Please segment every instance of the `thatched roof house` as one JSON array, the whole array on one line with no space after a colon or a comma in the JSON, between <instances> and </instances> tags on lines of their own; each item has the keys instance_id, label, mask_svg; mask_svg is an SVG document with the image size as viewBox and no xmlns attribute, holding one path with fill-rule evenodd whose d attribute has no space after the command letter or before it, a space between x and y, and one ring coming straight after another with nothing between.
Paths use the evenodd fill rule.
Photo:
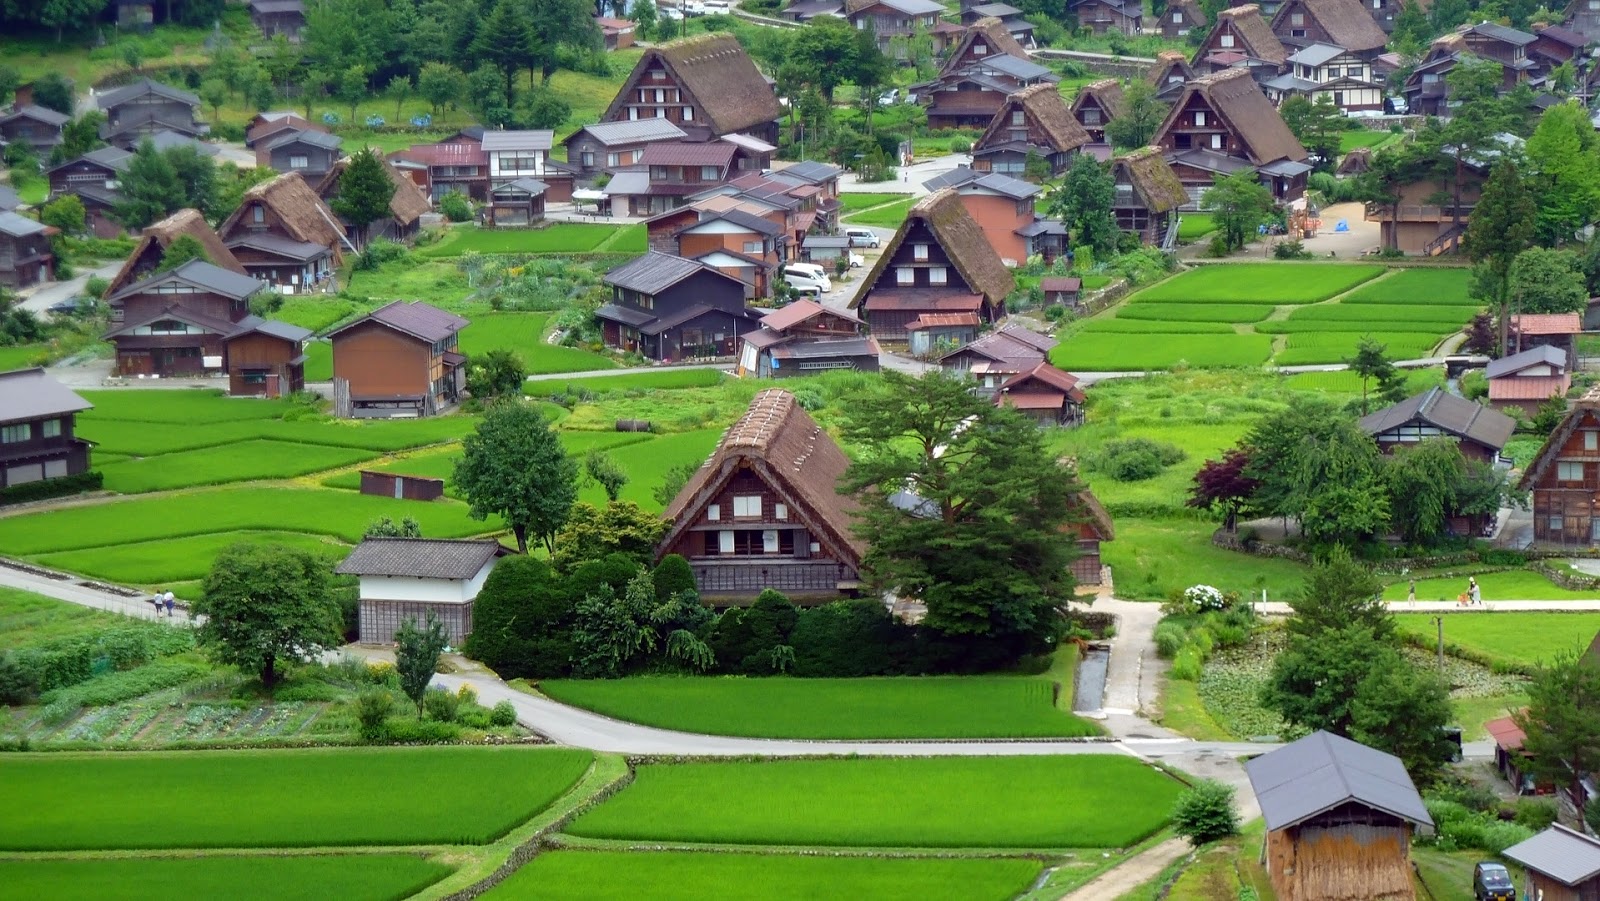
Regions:
<instances>
[{"instance_id":1,"label":"thatched roof house","mask_svg":"<svg viewBox=\"0 0 1600 901\"><path fill-rule=\"evenodd\" d=\"M1070 113L1083 127L1096 143L1106 143L1105 125L1125 112L1125 102L1121 83L1115 79L1104 79L1090 84L1081 89L1071 104Z\"/></svg>"},{"instance_id":2,"label":"thatched roof house","mask_svg":"<svg viewBox=\"0 0 1600 901\"><path fill-rule=\"evenodd\" d=\"M1218 175L1228 175L1245 168L1255 168L1280 202L1302 196L1309 171L1308 153L1245 68L1231 68L1200 77L1187 84L1151 143L1165 151L1169 163L1194 198L1211 186Z\"/></svg>"},{"instance_id":3,"label":"thatched roof house","mask_svg":"<svg viewBox=\"0 0 1600 901\"><path fill-rule=\"evenodd\" d=\"M266 182L253 186L244 193L239 207L217 230L225 241L231 241L248 235L273 234L289 240L327 247L338 261L343 248L353 249L345 235L345 229L331 209L298 173L286 173Z\"/></svg>"},{"instance_id":4,"label":"thatched roof house","mask_svg":"<svg viewBox=\"0 0 1600 901\"><path fill-rule=\"evenodd\" d=\"M1093 140L1091 135L1072 114L1056 85L1045 83L1031 86L1008 96L973 147L974 168L980 171L995 171L1022 174L1018 165L1031 149L1049 162L1053 172L1059 173L1069 165L1071 156ZM1010 166L1002 164L1001 159L1010 162Z\"/></svg>"},{"instance_id":5,"label":"thatched roof house","mask_svg":"<svg viewBox=\"0 0 1600 901\"><path fill-rule=\"evenodd\" d=\"M777 140L777 120L783 115L775 92L735 38L728 34L704 34L678 40L647 49L600 120L604 122L618 122L646 116L642 109L666 109L665 118L684 129L695 140L708 140L734 133L747 133L771 144ZM675 106L640 98L639 92L645 89L677 89L680 95Z\"/></svg>"},{"instance_id":6,"label":"thatched roof house","mask_svg":"<svg viewBox=\"0 0 1600 901\"><path fill-rule=\"evenodd\" d=\"M158 267L167 247L179 236L186 235L199 242L210 263L241 275L246 275L246 270L237 260L216 231L211 228L199 211L192 209L183 209L145 228L138 243L117 274L110 282L103 296L110 297L143 278Z\"/></svg>"},{"instance_id":7,"label":"thatched roof house","mask_svg":"<svg viewBox=\"0 0 1600 901\"><path fill-rule=\"evenodd\" d=\"M967 28L957 40L940 70L941 76L953 73L979 60L999 54L1007 55L1022 60L1031 60L1030 53L1015 40L1002 20L992 17L980 19Z\"/></svg>"},{"instance_id":8,"label":"thatched roof house","mask_svg":"<svg viewBox=\"0 0 1600 901\"><path fill-rule=\"evenodd\" d=\"M1270 27L1281 42L1302 46L1316 42L1327 43L1359 55L1368 56L1381 53L1387 42L1387 37L1360 0L1286 0L1274 15Z\"/></svg>"},{"instance_id":9,"label":"thatched roof house","mask_svg":"<svg viewBox=\"0 0 1600 901\"><path fill-rule=\"evenodd\" d=\"M1288 52L1269 24L1260 14L1260 7L1254 3L1221 10L1213 28L1195 54L1193 64L1198 70L1206 58L1217 53L1233 53L1269 63L1281 69L1287 58Z\"/></svg>"}]
</instances>

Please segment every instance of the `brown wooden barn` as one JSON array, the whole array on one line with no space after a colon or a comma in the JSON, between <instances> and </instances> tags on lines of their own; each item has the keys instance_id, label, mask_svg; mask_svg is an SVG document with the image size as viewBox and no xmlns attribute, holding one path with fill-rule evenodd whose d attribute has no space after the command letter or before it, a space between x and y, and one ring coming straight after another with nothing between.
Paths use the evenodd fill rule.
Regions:
<instances>
[{"instance_id":1,"label":"brown wooden barn","mask_svg":"<svg viewBox=\"0 0 1600 901\"><path fill-rule=\"evenodd\" d=\"M1279 901L1395 901L1415 898L1409 847L1414 828L1434 825L1415 786L1398 758L1321 730L1246 763L1246 768L1268 829L1265 852L1268 873Z\"/></svg>"},{"instance_id":2,"label":"brown wooden barn","mask_svg":"<svg viewBox=\"0 0 1600 901\"><path fill-rule=\"evenodd\" d=\"M1543 901L1587 901L1600 898L1600 840L1561 825L1557 824L1503 852L1504 857L1523 866L1526 872L1524 890L1526 896L1539 898Z\"/></svg>"},{"instance_id":3,"label":"brown wooden barn","mask_svg":"<svg viewBox=\"0 0 1600 901\"><path fill-rule=\"evenodd\" d=\"M1114 539L1113 523L1109 514L1091 491L1086 487L1075 496L1074 503L1082 517L1076 525L1078 536L1078 555L1072 564L1073 575L1079 586L1097 586L1102 584L1103 567L1100 544Z\"/></svg>"},{"instance_id":4,"label":"brown wooden barn","mask_svg":"<svg viewBox=\"0 0 1600 901\"><path fill-rule=\"evenodd\" d=\"M1532 492L1534 538L1536 542L1565 545L1593 545L1600 542L1600 391L1591 388L1568 412L1523 472L1517 489Z\"/></svg>"}]
</instances>

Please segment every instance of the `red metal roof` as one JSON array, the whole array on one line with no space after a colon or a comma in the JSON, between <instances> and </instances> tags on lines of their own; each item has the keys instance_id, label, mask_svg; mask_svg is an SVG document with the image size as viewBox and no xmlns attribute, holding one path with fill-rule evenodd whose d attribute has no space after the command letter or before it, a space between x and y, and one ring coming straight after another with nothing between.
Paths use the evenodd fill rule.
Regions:
<instances>
[{"instance_id":1,"label":"red metal roof","mask_svg":"<svg viewBox=\"0 0 1600 901\"><path fill-rule=\"evenodd\" d=\"M405 150L395 153L392 157L417 162L430 166L455 166L488 165L488 155L478 143L459 142L415 145Z\"/></svg>"},{"instance_id":2,"label":"red metal roof","mask_svg":"<svg viewBox=\"0 0 1600 901\"><path fill-rule=\"evenodd\" d=\"M1516 314L1511 319L1511 328L1523 335L1557 335L1576 334L1582 330L1580 313L1564 313L1562 314Z\"/></svg>"},{"instance_id":3,"label":"red metal roof","mask_svg":"<svg viewBox=\"0 0 1600 901\"><path fill-rule=\"evenodd\" d=\"M1484 723L1486 730L1499 747L1508 750L1520 750L1525 742L1525 734L1521 728L1517 726L1512 717L1505 717Z\"/></svg>"},{"instance_id":4,"label":"red metal roof","mask_svg":"<svg viewBox=\"0 0 1600 901\"><path fill-rule=\"evenodd\" d=\"M984 302L984 295L940 289L920 288L899 289L892 288L874 290L862 301L861 306L869 310L879 312L895 310L904 311L954 312L971 312L975 314L981 309Z\"/></svg>"},{"instance_id":5,"label":"red metal roof","mask_svg":"<svg viewBox=\"0 0 1600 901\"><path fill-rule=\"evenodd\" d=\"M1559 376L1527 377L1511 376L1489 380L1489 400L1543 400L1553 396L1564 396L1571 386L1571 380L1569 374Z\"/></svg>"},{"instance_id":6,"label":"red metal roof","mask_svg":"<svg viewBox=\"0 0 1600 901\"><path fill-rule=\"evenodd\" d=\"M637 164L644 166L716 166L725 169L730 163L737 150L733 145L721 142L699 143L667 142L656 142L647 144Z\"/></svg>"},{"instance_id":7,"label":"red metal roof","mask_svg":"<svg viewBox=\"0 0 1600 901\"><path fill-rule=\"evenodd\" d=\"M1081 288L1081 277L1046 277L1041 279L1040 284L1041 290L1045 292L1078 292Z\"/></svg>"},{"instance_id":8,"label":"red metal roof","mask_svg":"<svg viewBox=\"0 0 1600 901\"><path fill-rule=\"evenodd\" d=\"M976 312L969 313L923 313L907 325L907 330L918 330L945 327L978 326L979 320Z\"/></svg>"}]
</instances>

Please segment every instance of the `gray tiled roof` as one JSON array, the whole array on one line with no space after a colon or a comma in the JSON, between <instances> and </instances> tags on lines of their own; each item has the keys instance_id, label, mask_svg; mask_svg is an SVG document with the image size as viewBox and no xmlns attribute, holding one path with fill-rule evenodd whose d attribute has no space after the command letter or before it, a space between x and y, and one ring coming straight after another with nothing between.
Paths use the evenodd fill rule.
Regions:
<instances>
[{"instance_id":1,"label":"gray tiled roof","mask_svg":"<svg viewBox=\"0 0 1600 901\"><path fill-rule=\"evenodd\" d=\"M155 283L174 278L226 297L237 298L246 298L265 288L266 283L254 278L223 269L203 260L191 260L168 272L158 274L126 287L113 296L112 300L139 293Z\"/></svg>"},{"instance_id":2,"label":"gray tiled roof","mask_svg":"<svg viewBox=\"0 0 1600 901\"><path fill-rule=\"evenodd\" d=\"M1007 55L998 55L983 59L978 65L987 68L992 69L1021 80L1031 80L1052 74L1051 70L1036 63Z\"/></svg>"},{"instance_id":3,"label":"gray tiled roof","mask_svg":"<svg viewBox=\"0 0 1600 901\"><path fill-rule=\"evenodd\" d=\"M1515 421L1504 414L1447 392L1440 388L1433 388L1396 404L1363 417L1358 422L1359 427L1369 435L1377 435L1415 419L1419 419L1452 434L1469 438L1497 450L1503 447L1515 430Z\"/></svg>"},{"instance_id":4,"label":"gray tiled roof","mask_svg":"<svg viewBox=\"0 0 1600 901\"><path fill-rule=\"evenodd\" d=\"M317 243L297 241L271 233L264 232L251 234L247 233L227 242L228 248L246 247L272 253L290 259L305 261L331 254L330 248Z\"/></svg>"},{"instance_id":5,"label":"gray tiled roof","mask_svg":"<svg viewBox=\"0 0 1600 901\"><path fill-rule=\"evenodd\" d=\"M1558 824L1505 850L1503 856L1529 869L1550 877L1568 886L1576 886L1600 875L1600 841Z\"/></svg>"},{"instance_id":6,"label":"gray tiled roof","mask_svg":"<svg viewBox=\"0 0 1600 901\"><path fill-rule=\"evenodd\" d=\"M13 189L8 186L0 185L0 212L12 211L16 209L22 204L19 196Z\"/></svg>"},{"instance_id":7,"label":"gray tiled roof","mask_svg":"<svg viewBox=\"0 0 1600 901\"><path fill-rule=\"evenodd\" d=\"M0 422L12 422L73 413L89 409L93 406L64 385L45 373L44 369L37 367L0 373Z\"/></svg>"},{"instance_id":8,"label":"gray tiled roof","mask_svg":"<svg viewBox=\"0 0 1600 901\"><path fill-rule=\"evenodd\" d=\"M253 333L259 333L296 343L307 340L313 334L311 330L280 321L265 319L252 314L239 321L236 325L235 330L226 337L230 339Z\"/></svg>"},{"instance_id":9,"label":"gray tiled roof","mask_svg":"<svg viewBox=\"0 0 1600 901\"><path fill-rule=\"evenodd\" d=\"M413 577L464 580L470 579L501 552L501 546L493 540L455 540L412 538L365 538L335 569L340 574Z\"/></svg>"},{"instance_id":10,"label":"gray tiled roof","mask_svg":"<svg viewBox=\"0 0 1600 901\"><path fill-rule=\"evenodd\" d=\"M838 167L826 163L810 160L804 160L775 171L780 174L805 181L814 184L818 184L837 177L841 174L842 170Z\"/></svg>"},{"instance_id":11,"label":"gray tiled roof","mask_svg":"<svg viewBox=\"0 0 1600 901\"><path fill-rule=\"evenodd\" d=\"M1299 50L1287 58L1287 62L1312 66L1319 66L1347 52L1344 48L1329 44L1317 42L1309 45Z\"/></svg>"},{"instance_id":12,"label":"gray tiled roof","mask_svg":"<svg viewBox=\"0 0 1600 901\"><path fill-rule=\"evenodd\" d=\"M272 139L267 145L265 149L270 150L296 143L301 143L329 150L338 150L342 145L342 138L329 133L308 129L298 129L280 135Z\"/></svg>"},{"instance_id":13,"label":"gray tiled roof","mask_svg":"<svg viewBox=\"0 0 1600 901\"><path fill-rule=\"evenodd\" d=\"M16 237L22 237L43 232L45 227L39 222L16 213L7 211L8 212L0 212L0 233Z\"/></svg>"},{"instance_id":14,"label":"gray tiled roof","mask_svg":"<svg viewBox=\"0 0 1600 901\"><path fill-rule=\"evenodd\" d=\"M107 110L147 93L151 93L195 107L200 106L200 99L195 95L179 89L144 77L138 81L126 86L101 95L97 99L97 104L101 110Z\"/></svg>"},{"instance_id":15,"label":"gray tiled roof","mask_svg":"<svg viewBox=\"0 0 1600 901\"><path fill-rule=\"evenodd\" d=\"M489 130L484 133L481 145L485 151L550 150L553 145L553 130Z\"/></svg>"},{"instance_id":16,"label":"gray tiled roof","mask_svg":"<svg viewBox=\"0 0 1600 901\"><path fill-rule=\"evenodd\" d=\"M30 118L54 126L59 127L70 121L71 117L48 108L36 105L28 104L14 109L4 115L0 115L0 123L18 118Z\"/></svg>"},{"instance_id":17,"label":"gray tiled roof","mask_svg":"<svg viewBox=\"0 0 1600 901\"><path fill-rule=\"evenodd\" d=\"M1485 377L1491 379L1498 378L1518 371L1529 366L1541 363L1564 369L1568 366L1567 352L1549 345L1539 345L1524 351L1491 362L1486 366Z\"/></svg>"},{"instance_id":18,"label":"gray tiled roof","mask_svg":"<svg viewBox=\"0 0 1600 901\"><path fill-rule=\"evenodd\" d=\"M1287 828L1347 802L1355 802L1423 826L1434 825L1423 802L1399 758L1321 730L1245 763L1247 772L1269 832Z\"/></svg>"},{"instance_id":19,"label":"gray tiled roof","mask_svg":"<svg viewBox=\"0 0 1600 901\"><path fill-rule=\"evenodd\" d=\"M580 131L586 131L603 145L610 146L654 141L682 139L687 134L671 122L663 118L653 118L633 121L622 121L587 125Z\"/></svg>"},{"instance_id":20,"label":"gray tiled roof","mask_svg":"<svg viewBox=\"0 0 1600 901\"><path fill-rule=\"evenodd\" d=\"M604 280L608 284L646 294L654 294L673 285L707 267L688 259L652 250L645 255L613 269L605 275Z\"/></svg>"}]
</instances>

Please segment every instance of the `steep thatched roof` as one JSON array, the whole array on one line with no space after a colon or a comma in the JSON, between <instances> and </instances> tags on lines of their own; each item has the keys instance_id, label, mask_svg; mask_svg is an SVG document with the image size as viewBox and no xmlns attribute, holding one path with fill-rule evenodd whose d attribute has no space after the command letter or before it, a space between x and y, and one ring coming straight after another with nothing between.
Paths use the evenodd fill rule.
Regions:
<instances>
[{"instance_id":1,"label":"steep thatched roof","mask_svg":"<svg viewBox=\"0 0 1600 901\"><path fill-rule=\"evenodd\" d=\"M1193 77L1193 70L1184 54L1175 50L1162 50L1156 56L1157 63L1146 72L1146 79L1158 89L1167 83L1168 73L1175 69L1181 74L1182 80L1186 81Z\"/></svg>"},{"instance_id":2,"label":"steep thatched roof","mask_svg":"<svg viewBox=\"0 0 1600 901\"><path fill-rule=\"evenodd\" d=\"M728 34L704 34L678 40L647 49L602 118L603 122L627 120L626 102L643 74L659 62L702 109L712 130L719 135L738 132L780 119L782 111L774 91L734 37Z\"/></svg>"},{"instance_id":3,"label":"steep thatched roof","mask_svg":"<svg viewBox=\"0 0 1600 901\"><path fill-rule=\"evenodd\" d=\"M1287 58L1287 51L1266 20L1261 17L1259 5L1248 4L1223 10L1219 13L1212 34L1225 30L1234 34L1239 40L1234 50L1244 53L1252 57L1270 62L1281 67ZM1205 53L1205 48L1211 46L1211 36L1208 37L1200 52Z\"/></svg>"},{"instance_id":4,"label":"steep thatched roof","mask_svg":"<svg viewBox=\"0 0 1600 901\"><path fill-rule=\"evenodd\" d=\"M1151 212L1163 212L1175 209L1187 201L1188 197L1183 185L1158 148L1146 147L1132 153L1116 157L1113 162L1114 174L1118 183L1126 182L1132 185Z\"/></svg>"},{"instance_id":5,"label":"steep thatched roof","mask_svg":"<svg viewBox=\"0 0 1600 901\"><path fill-rule=\"evenodd\" d=\"M1300 12L1314 19L1330 37L1332 43L1349 51L1360 53L1384 47L1388 38L1359 0L1292 0L1281 6L1271 23L1271 30L1278 35L1288 34L1292 13Z\"/></svg>"},{"instance_id":6,"label":"steep thatched roof","mask_svg":"<svg viewBox=\"0 0 1600 901\"><path fill-rule=\"evenodd\" d=\"M1200 94L1212 110L1246 146L1248 158L1252 165L1262 165L1277 160L1305 161L1309 155L1245 68L1230 68L1194 79L1186 85L1184 93L1173 106L1155 141L1159 144L1193 94Z\"/></svg>"},{"instance_id":7,"label":"steep thatched roof","mask_svg":"<svg viewBox=\"0 0 1600 901\"><path fill-rule=\"evenodd\" d=\"M982 295L992 304L1000 304L1016 288L1014 279L954 189L943 188L919 200L909 209L907 216L865 279L867 290L859 293L851 305L856 304L875 287L915 224L924 224L973 293Z\"/></svg>"},{"instance_id":8,"label":"steep thatched roof","mask_svg":"<svg viewBox=\"0 0 1600 901\"><path fill-rule=\"evenodd\" d=\"M1361 174L1369 170L1371 166L1372 153L1370 148L1356 148L1345 155L1340 162L1336 174L1341 176Z\"/></svg>"},{"instance_id":9,"label":"steep thatched roof","mask_svg":"<svg viewBox=\"0 0 1600 901\"><path fill-rule=\"evenodd\" d=\"M1195 0L1169 0L1168 7L1168 17L1174 12L1182 12L1190 23L1203 26L1209 22L1209 18L1202 6ZM1162 51L1163 54L1169 52L1178 53L1178 51Z\"/></svg>"},{"instance_id":10,"label":"steep thatched roof","mask_svg":"<svg viewBox=\"0 0 1600 901\"><path fill-rule=\"evenodd\" d=\"M391 216L401 227L408 227L432 208L426 195L418 185L397 170L381 153L377 156L391 182L395 185L396 190L389 204ZM330 203L337 193L339 180L349 163L349 157L337 160L313 189L324 201Z\"/></svg>"},{"instance_id":11,"label":"steep thatched roof","mask_svg":"<svg viewBox=\"0 0 1600 901\"><path fill-rule=\"evenodd\" d=\"M1076 97L1071 107L1071 112L1075 115L1089 100L1093 100L1106 113L1105 122L1118 117L1126 110L1121 83L1115 79L1104 79L1092 83L1082 88Z\"/></svg>"},{"instance_id":12,"label":"steep thatched roof","mask_svg":"<svg viewBox=\"0 0 1600 901\"><path fill-rule=\"evenodd\" d=\"M1074 116L1054 84L1044 83L1031 86L1008 96L974 147L982 148L994 143L1003 143L1011 128L1011 112L1018 110L1023 111L1028 120L1046 134L1050 151L1058 153L1070 151L1091 142L1091 137Z\"/></svg>"},{"instance_id":13,"label":"steep thatched roof","mask_svg":"<svg viewBox=\"0 0 1600 901\"><path fill-rule=\"evenodd\" d=\"M237 260L215 230L211 228L196 209L184 209L144 228L140 241L117 274L111 281L104 296L109 297L136 281L159 263L161 254L179 235L187 235L195 239L203 247L210 262L219 267L243 275L247 274L245 269Z\"/></svg>"},{"instance_id":14,"label":"steep thatched roof","mask_svg":"<svg viewBox=\"0 0 1600 901\"><path fill-rule=\"evenodd\" d=\"M260 204L276 215L285 234L292 239L330 248L337 259L347 244L343 227L337 217L299 173L285 173L269 181L253 186L244 193L239 207L222 225L218 232L230 239L247 234L251 229L246 218L255 205Z\"/></svg>"},{"instance_id":15,"label":"steep thatched roof","mask_svg":"<svg viewBox=\"0 0 1600 901\"><path fill-rule=\"evenodd\" d=\"M1015 40L1002 20L994 17L987 17L978 20L966 29L954 45L941 69L940 76L947 75L969 63L963 58L975 41L982 41L988 49L987 55L1003 54L1030 61L1031 55Z\"/></svg>"}]
</instances>

